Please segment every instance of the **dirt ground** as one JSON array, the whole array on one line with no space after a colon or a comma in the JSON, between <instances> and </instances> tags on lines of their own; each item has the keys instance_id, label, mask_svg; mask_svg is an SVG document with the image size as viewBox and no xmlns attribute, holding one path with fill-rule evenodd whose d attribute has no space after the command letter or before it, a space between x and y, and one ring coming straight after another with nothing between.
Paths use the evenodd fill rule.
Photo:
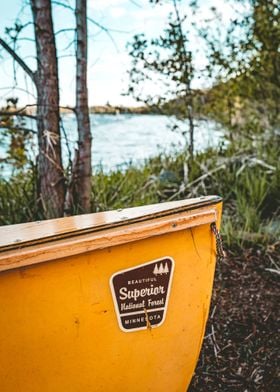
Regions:
<instances>
[{"instance_id":1,"label":"dirt ground","mask_svg":"<svg viewBox=\"0 0 280 392\"><path fill-rule=\"evenodd\" d=\"M280 275L275 271L280 265L280 248L279 244L265 252L259 251L246 250L242 255L237 256L228 252L226 259L217 265L212 301L205 337L199 361L191 384L187 392L237 391L242 392L262 391L267 392L280 392L280 380L279 331Z\"/></svg>"}]
</instances>

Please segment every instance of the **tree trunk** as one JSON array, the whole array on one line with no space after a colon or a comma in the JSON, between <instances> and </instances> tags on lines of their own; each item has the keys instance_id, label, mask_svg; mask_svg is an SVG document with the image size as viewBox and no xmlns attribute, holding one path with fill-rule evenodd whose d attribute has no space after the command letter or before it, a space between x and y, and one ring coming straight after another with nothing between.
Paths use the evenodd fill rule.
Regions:
<instances>
[{"instance_id":1,"label":"tree trunk","mask_svg":"<svg viewBox=\"0 0 280 392\"><path fill-rule=\"evenodd\" d=\"M59 101L58 78L58 71L56 51L50 0L31 0L31 4L34 23L37 58L37 71L35 75L35 81L37 89L37 119L38 133L39 155L38 159L39 187L40 202L46 218L53 218L63 216L64 200L64 175L62 166L61 151L60 129L59 124Z\"/></svg>"},{"instance_id":2,"label":"tree trunk","mask_svg":"<svg viewBox=\"0 0 280 392\"><path fill-rule=\"evenodd\" d=\"M91 206L90 200L91 190L91 178L92 174L91 155L91 137L89 113L88 102L87 79L87 0L76 0L76 11L75 9L77 37L76 50L76 64L77 68L76 73L76 114L78 130L78 154L77 165L74 169L76 180L75 178L76 197L78 204L78 209L84 212L90 212Z\"/></svg>"}]
</instances>

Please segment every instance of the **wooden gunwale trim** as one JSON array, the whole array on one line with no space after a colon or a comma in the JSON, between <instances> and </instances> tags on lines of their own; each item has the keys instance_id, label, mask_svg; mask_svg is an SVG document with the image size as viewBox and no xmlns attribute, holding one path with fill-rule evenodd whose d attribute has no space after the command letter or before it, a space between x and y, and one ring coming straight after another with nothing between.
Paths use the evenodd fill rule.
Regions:
<instances>
[{"instance_id":1,"label":"wooden gunwale trim","mask_svg":"<svg viewBox=\"0 0 280 392\"><path fill-rule=\"evenodd\" d=\"M190 203L178 207L168 208L165 210L157 212L145 213L141 216L133 217L122 217L121 214L129 214L129 211L138 208L140 209L145 207L139 207L117 211L120 216L115 218L117 219L113 222L98 224L93 224L89 227L85 227L81 228L77 227L71 229L63 232L58 232L54 234L46 234L31 240L15 240L9 243L2 245L0 239L0 253L13 249L23 249L21 248L46 243L60 239L73 238L73 237L82 236L87 233L92 233L103 230L107 230L108 228L119 227L148 220L158 219L160 217L165 217L177 213L190 211L217 204L223 200L217 196L210 196L208 197L203 197L190 200ZM63 219L70 219L67 218L54 219L56 220L37 222L31 222L26 224L22 224L0 227L0 235L2 230L5 236L7 230L26 230L26 226L28 226L28 230L35 229L39 231L46 228L39 225L57 223ZM104 213L90 214L92 216L100 214L112 213L116 213L116 211L108 211ZM71 218L80 219L82 220L84 216L69 217ZM188 200L185 200L181 203L188 202ZM170 203L162 203L166 205ZM154 207L151 205L147 207Z\"/></svg>"},{"instance_id":2,"label":"wooden gunwale trim","mask_svg":"<svg viewBox=\"0 0 280 392\"><path fill-rule=\"evenodd\" d=\"M8 270L27 266L48 261L55 260L96 250L110 247L144 239L149 237L161 235L195 227L195 226L209 224L217 220L217 212L215 208L204 207L198 211L191 211L174 214L167 217L162 217L148 221L138 222L128 224L121 227L115 227L90 233L86 233L83 235L51 241L48 243L38 244L20 249L10 250L0 253L0 272Z\"/></svg>"}]
</instances>

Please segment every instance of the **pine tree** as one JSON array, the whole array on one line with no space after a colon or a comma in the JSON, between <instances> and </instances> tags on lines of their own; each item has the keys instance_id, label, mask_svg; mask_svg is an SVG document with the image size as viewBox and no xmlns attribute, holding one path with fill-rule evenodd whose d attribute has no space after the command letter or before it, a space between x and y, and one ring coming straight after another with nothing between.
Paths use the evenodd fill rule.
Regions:
<instances>
[{"instance_id":1,"label":"pine tree","mask_svg":"<svg viewBox=\"0 0 280 392\"><path fill-rule=\"evenodd\" d=\"M159 273L158 265L156 263L153 273L156 275L160 274Z\"/></svg>"}]
</instances>

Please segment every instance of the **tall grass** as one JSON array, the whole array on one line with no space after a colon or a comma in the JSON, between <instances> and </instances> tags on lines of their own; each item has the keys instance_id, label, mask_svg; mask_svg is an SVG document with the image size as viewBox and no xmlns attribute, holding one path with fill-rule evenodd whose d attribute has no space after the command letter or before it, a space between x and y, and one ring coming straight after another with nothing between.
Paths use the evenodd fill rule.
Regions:
<instances>
[{"instance_id":1,"label":"tall grass","mask_svg":"<svg viewBox=\"0 0 280 392\"><path fill-rule=\"evenodd\" d=\"M171 156L161 154L148 160L141 166L129 165L125 171L117 170L109 173L104 172L101 167L92 179L92 212L136 206L205 195L216 194L221 195L224 199L224 215L222 229L225 242L229 247L240 247L256 245L265 245L278 241L280 234L280 182L279 137L269 139L248 141L241 140L237 143L224 145L217 149L209 149L203 152L197 153L191 167L186 160L186 153L176 153ZM31 170L24 175L19 174L8 181L0 180L0 225L30 221L43 218L38 210L36 200L35 173Z\"/></svg>"},{"instance_id":2,"label":"tall grass","mask_svg":"<svg viewBox=\"0 0 280 392\"><path fill-rule=\"evenodd\" d=\"M28 170L30 171L20 173L12 177L8 180L0 179L0 225L19 223L41 219L42 217L37 207L38 204L36 200L36 178L34 170Z\"/></svg>"}]
</instances>

